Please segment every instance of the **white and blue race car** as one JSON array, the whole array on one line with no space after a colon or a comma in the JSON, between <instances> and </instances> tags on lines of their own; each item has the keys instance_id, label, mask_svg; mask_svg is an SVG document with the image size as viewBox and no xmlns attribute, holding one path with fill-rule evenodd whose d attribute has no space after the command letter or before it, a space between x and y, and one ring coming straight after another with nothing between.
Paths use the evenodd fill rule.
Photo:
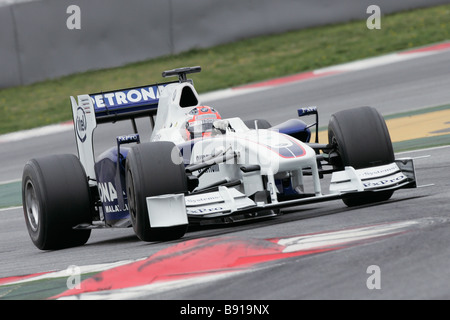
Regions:
<instances>
[{"instance_id":1,"label":"white and blue race car","mask_svg":"<svg viewBox=\"0 0 450 320\"><path fill-rule=\"evenodd\" d=\"M321 145L318 140L318 116L316 107L298 109L298 116L315 115L315 121L309 125L297 117L272 127L267 120L223 119L215 109L202 104L191 80L187 79L187 74L201 71L200 66L163 72L163 77L178 76L178 81L100 93L70 97L78 155L55 155L29 160L24 168L22 185L23 207L27 228L32 241L39 249L46 250L82 245L88 241L93 228L133 228L136 235L143 241L160 241L182 238L191 224L223 223L276 216L281 213L282 208L331 200L342 199L346 205L351 206L388 200L396 189L416 187L416 176L412 158L395 159L389 133L383 118L373 107L363 107L337 112L332 116L328 125L328 142ZM131 119L135 133L116 137L117 144L96 158L94 154L93 137L96 125ZM149 117L153 130L149 141L141 141L135 122L139 117ZM315 127L315 141L311 142L311 127ZM326 192L321 186L328 176Z\"/></svg>"}]
</instances>

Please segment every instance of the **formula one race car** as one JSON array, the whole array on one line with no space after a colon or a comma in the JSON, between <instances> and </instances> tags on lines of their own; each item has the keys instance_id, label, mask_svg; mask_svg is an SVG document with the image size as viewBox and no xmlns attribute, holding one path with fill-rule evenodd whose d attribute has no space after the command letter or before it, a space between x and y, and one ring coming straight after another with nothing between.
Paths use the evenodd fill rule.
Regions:
<instances>
[{"instance_id":1,"label":"formula one race car","mask_svg":"<svg viewBox=\"0 0 450 320\"><path fill-rule=\"evenodd\" d=\"M298 108L298 116L312 115L316 121L309 125L299 119L292 119L273 127L265 120L222 119L216 109L202 104L191 80L187 79L187 74L201 71L200 66L163 72L164 77L178 76L178 81L87 95L70 97L72 108L78 155L55 155L30 160L24 167L22 186L23 205L26 224L33 243L40 249L55 249L85 244L94 228L133 227L135 233L142 241L160 241L182 238L186 232L189 224L223 223L276 216L281 213L281 208L331 200L342 199L346 205L352 206L388 200L396 189L417 187L413 159L395 159L390 136L383 118L374 108L364 107L341 111L332 115L328 127L328 143L320 144L318 140L318 118L317 107ZM132 120L135 133L116 138L118 144L94 159L93 134L97 124L117 122L125 119ZM150 141L142 142L135 126L135 118L149 117L153 128ZM331 175L326 193L322 189L321 182L327 174ZM314 126L315 140L310 142Z\"/></svg>"}]
</instances>

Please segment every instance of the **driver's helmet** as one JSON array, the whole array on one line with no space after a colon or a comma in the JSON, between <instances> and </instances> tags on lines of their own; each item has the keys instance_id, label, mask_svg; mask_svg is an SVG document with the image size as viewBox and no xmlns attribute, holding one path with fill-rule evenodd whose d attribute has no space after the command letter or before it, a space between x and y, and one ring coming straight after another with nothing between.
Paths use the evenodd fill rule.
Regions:
<instances>
[{"instance_id":1,"label":"driver's helmet","mask_svg":"<svg viewBox=\"0 0 450 320\"><path fill-rule=\"evenodd\" d=\"M198 138L202 138L211 136L213 131L213 122L221 118L220 114L213 108L208 106L200 106L194 108L189 112L187 116L188 118L186 122L185 126L187 133L187 140Z\"/></svg>"}]
</instances>

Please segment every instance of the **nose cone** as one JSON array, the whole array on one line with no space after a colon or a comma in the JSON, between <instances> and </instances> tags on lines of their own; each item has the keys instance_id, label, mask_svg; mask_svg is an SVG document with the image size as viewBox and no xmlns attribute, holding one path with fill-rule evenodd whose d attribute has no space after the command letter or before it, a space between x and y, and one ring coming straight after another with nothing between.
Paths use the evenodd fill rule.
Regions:
<instances>
[{"instance_id":1,"label":"nose cone","mask_svg":"<svg viewBox=\"0 0 450 320\"><path fill-rule=\"evenodd\" d=\"M314 150L302 142L290 136L271 130L255 130L250 132L241 138L245 139L250 155L254 154L253 159L256 159L257 163L261 166L262 171L269 171L275 173L280 171L297 170L301 168L303 162L309 162L310 158L315 158L315 154Z\"/></svg>"}]
</instances>

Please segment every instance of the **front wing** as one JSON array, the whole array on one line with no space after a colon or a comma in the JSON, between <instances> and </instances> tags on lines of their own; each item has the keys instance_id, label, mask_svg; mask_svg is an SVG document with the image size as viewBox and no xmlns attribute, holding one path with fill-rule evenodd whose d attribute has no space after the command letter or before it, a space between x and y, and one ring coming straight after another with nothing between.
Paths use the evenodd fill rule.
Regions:
<instances>
[{"instance_id":1,"label":"front wing","mask_svg":"<svg viewBox=\"0 0 450 320\"><path fill-rule=\"evenodd\" d=\"M387 165L356 170L351 167L347 167L342 171L333 172L329 188L329 194L300 194L296 197L288 200L264 201L259 202L251 199L237 189L220 186L217 191L212 192L186 195L166 195L146 198L149 207L155 202L159 203L159 212L170 212L175 216L180 217L180 224L187 217L190 222L198 222L204 220L221 220L225 221L233 217L240 217L244 219L264 217L268 215L274 215L273 210L289 207L327 201L339 199L363 193L373 193L404 188L416 188L417 184L414 163L412 158L404 158ZM176 225L177 221L165 222L160 226ZM160 205L162 196L166 200L164 204ZM153 213L149 209L150 222ZM178 208L179 212L174 214L174 208ZM158 220L162 220L159 215ZM175 201L179 204L174 205Z\"/></svg>"}]
</instances>

